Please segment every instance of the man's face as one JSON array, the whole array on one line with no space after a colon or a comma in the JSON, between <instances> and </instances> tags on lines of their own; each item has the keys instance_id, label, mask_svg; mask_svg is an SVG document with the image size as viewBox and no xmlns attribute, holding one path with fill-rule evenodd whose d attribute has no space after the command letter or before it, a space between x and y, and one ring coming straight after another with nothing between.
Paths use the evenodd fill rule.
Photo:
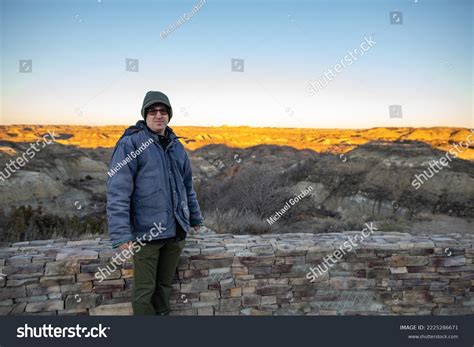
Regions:
<instances>
[{"instance_id":1,"label":"man's face","mask_svg":"<svg viewBox=\"0 0 474 347\"><path fill-rule=\"evenodd\" d=\"M151 107L147 110L146 123L150 129L163 135L165 131L167 125L169 121L169 115L166 106L162 104L158 104Z\"/></svg>"}]
</instances>

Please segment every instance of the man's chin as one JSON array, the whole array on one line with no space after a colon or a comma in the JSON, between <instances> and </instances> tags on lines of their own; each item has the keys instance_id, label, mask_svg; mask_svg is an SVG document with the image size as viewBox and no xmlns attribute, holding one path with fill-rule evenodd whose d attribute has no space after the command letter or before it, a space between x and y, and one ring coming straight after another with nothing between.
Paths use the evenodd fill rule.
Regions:
<instances>
[{"instance_id":1,"label":"man's chin","mask_svg":"<svg viewBox=\"0 0 474 347\"><path fill-rule=\"evenodd\" d=\"M153 130L155 132L160 132L165 131L163 130L167 127L163 126L155 127L157 126L151 128L151 130Z\"/></svg>"}]
</instances>

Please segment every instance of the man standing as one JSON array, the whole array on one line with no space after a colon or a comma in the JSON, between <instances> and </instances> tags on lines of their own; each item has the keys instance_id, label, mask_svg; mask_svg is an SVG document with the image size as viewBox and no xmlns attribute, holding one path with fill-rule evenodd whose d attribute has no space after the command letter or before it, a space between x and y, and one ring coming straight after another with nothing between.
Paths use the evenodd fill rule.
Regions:
<instances>
[{"instance_id":1,"label":"man standing","mask_svg":"<svg viewBox=\"0 0 474 347\"><path fill-rule=\"evenodd\" d=\"M169 315L169 300L172 284L180 255L184 247L186 235L192 226L196 232L204 223L192 182L192 173L188 155L171 128L167 126L173 114L170 102L166 95L157 91L148 91L145 96L141 111L144 121L140 120L135 125L128 128L116 144L109 166L110 171L107 181L107 210L109 234L114 248L118 247L122 251L129 250L136 239L145 245L133 254L134 268L134 280L132 303L134 315Z\"/></svg>"}]
</instances>

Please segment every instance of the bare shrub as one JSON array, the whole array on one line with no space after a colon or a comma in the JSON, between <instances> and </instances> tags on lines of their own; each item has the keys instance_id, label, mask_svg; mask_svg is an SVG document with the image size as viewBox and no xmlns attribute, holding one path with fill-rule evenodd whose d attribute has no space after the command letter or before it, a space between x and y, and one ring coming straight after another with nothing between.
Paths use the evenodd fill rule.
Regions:
<instances>
[{"instance_id":1,"label":"bare shrub","mask_svg":"<svg viewBox=\"0 0 474 347\"><path fill-rule=\"evenodd\" d=\"M63 237L68 238L76 238L82 235L95 235L107 233L105 214L93 215L89 215L81 218L77 216L72 216L62 217L50 214L44 212L41 206L35 208L28 206L13 207L10 214L6 217L5 225L0 236L0 241L14 242L41 239L46 239Z\"/></svg>"},{"instance_id":2,"label":"bare shrub","mask_svg":"<svg viewBox=\"0 0 474 347\"><path fill-rule=\"evenodd\" d=\"M262 234L269 233L271 229L269 224L250 211L240 211L236 209L232 209L225 211L221 211L217 209L208 214L206 217L206 225L219 233L244 234Z\"/></svg>"},{"instance_id":3,"label":"bare shrub","mask_svg":"<svg viewBox=\"0 0 474 347\"><path fill-rule=\"evenodd\" d=\"M239 172L234 176L220 180L215 180L205 187L199 187L199 198L203 203L203 208L208 213L217 209L221 211L228 211L234 209L238 211L249 211L262 218L267 216L276 210L281 208L285 201L286 197L281 194L282 182L279 175L262 167L249 167Z\"/></svg>"}]
</instances>

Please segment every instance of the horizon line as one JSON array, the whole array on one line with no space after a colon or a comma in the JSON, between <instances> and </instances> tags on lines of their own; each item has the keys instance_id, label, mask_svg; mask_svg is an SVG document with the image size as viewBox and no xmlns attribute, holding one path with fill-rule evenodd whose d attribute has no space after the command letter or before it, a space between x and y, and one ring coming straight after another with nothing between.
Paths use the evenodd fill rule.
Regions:
<instances>
[{"instance_id":1,"label":"horizon line","mask_svg":"<svg viewBox=\"0 0 474 347\"><path fill-rule=\"evenodd\" d=\"M334 127L289 127L267 126L236 125L171 125L173 126L167 125L171 128L177 127L178 128L246 128L265 129L269 128L276 129L322 129L329 130L333 129L344 130L356 130L379 129L383 128L388 129L399 129L403 128L408 129L417 129L440 128L465 129L471 131L472 131L474 127L468 127L444 125L428 126L380 126L356 128ZM10 124L0 124L0 127L15 126L39 126L43 127L50 126L89 127L94 127L98 128L103 127L127 127L131 124L116 124L98 125L76 124L42 124L20 123L14 123Z\"/></svg>"}]
</instances>

